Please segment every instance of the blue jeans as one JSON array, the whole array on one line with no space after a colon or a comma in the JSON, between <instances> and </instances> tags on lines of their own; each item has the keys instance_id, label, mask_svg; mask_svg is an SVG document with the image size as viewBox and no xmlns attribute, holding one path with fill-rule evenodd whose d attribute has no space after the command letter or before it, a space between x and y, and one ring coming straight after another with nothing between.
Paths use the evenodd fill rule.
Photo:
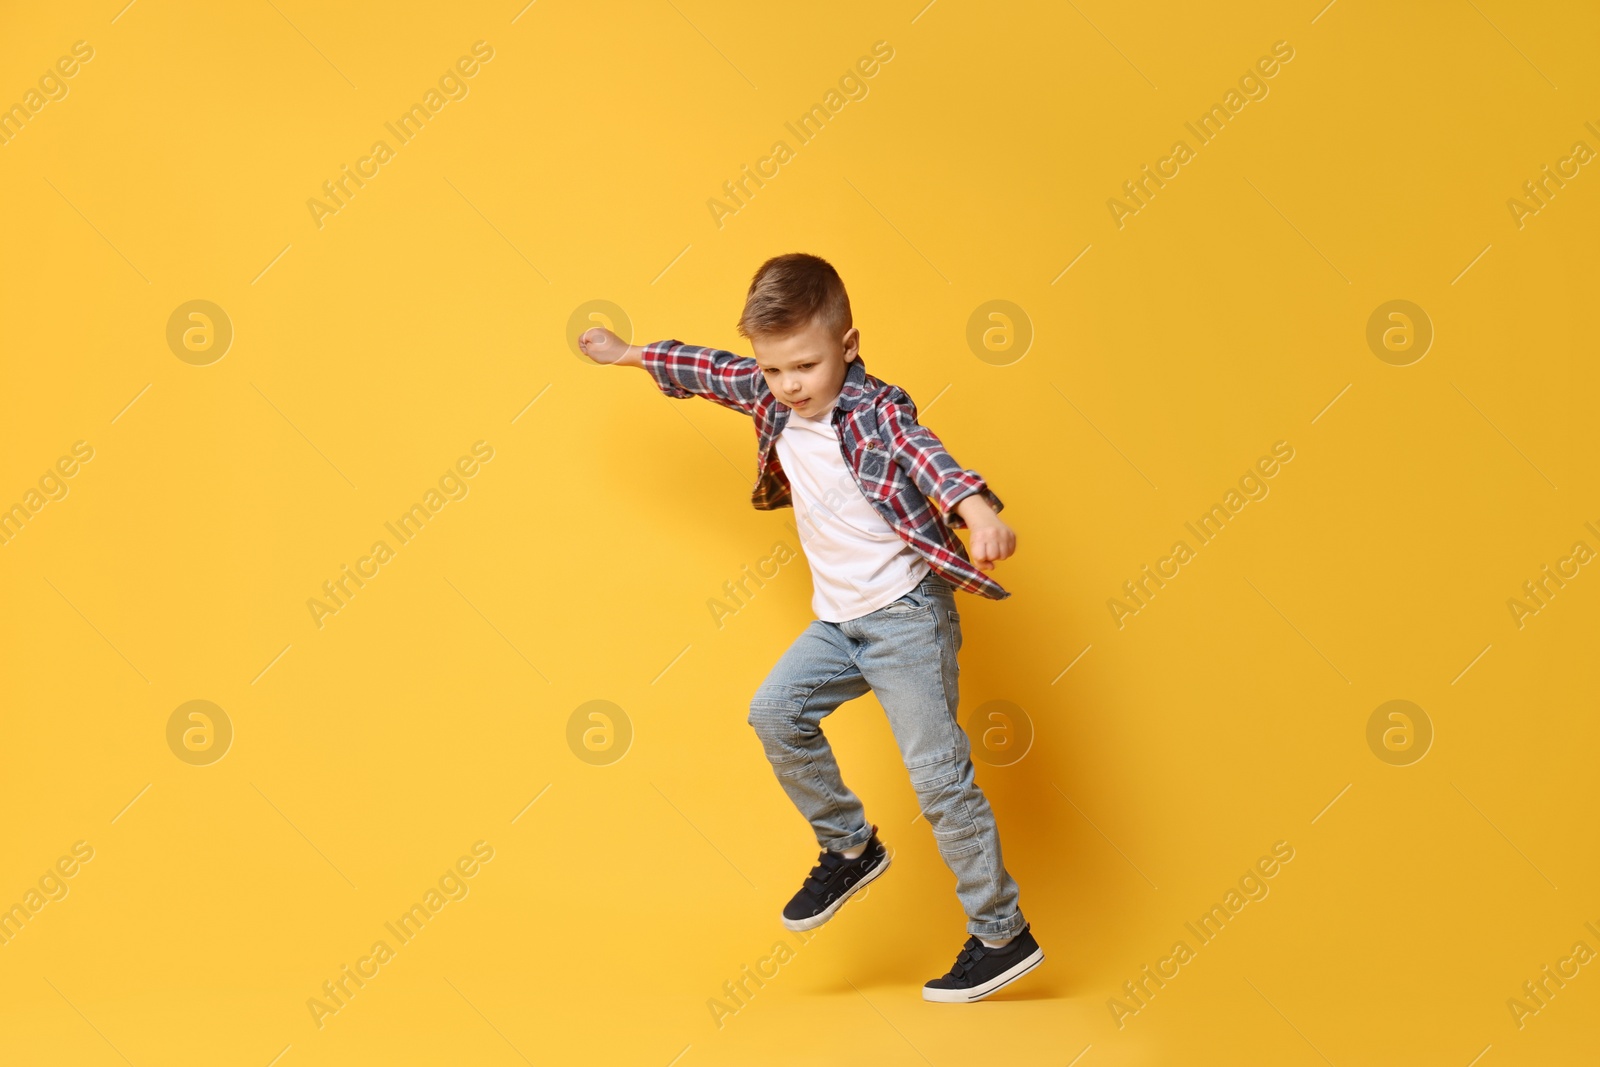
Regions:
<instances>
[{"instance_id":1,"label":"blue jeans","mask_svg":"<svg viewBox=\"0 0 1600 1067\"><path fill-rule=\"evenodd\" d=\"M751 701L748 722L756 732L784 790L811 825L821 848L842 852L867 841L872 835L862 804L844 782L820 721L844 702L873 691L885 712L941 856L956 878L956 891L968 919L967 932L991 940L1010 937L1025 925L1018 903L1019 889L1003 865L995 817L975 779L968 738L958 723L958 652L963 641L952 585L930 571L915 589L877 611L839 624L815 619L780 658Z\"/></svg>"}]
</instances>

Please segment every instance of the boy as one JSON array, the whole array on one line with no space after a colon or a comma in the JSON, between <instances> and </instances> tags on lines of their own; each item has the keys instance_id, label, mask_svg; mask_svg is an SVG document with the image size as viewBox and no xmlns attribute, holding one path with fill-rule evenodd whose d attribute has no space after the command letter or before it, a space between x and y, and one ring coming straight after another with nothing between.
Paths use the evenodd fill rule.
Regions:
<instances>
[{"instance_id":1,"label":"boy","mask_svg":"<svg viewBox=\"0 0 1600 1067\"><path fill-rule=\"evenodd\" d=\"M960 622L953 592L957 588L999 600L1011 595L984 573L1015 551L1015 534L996 514L1005 506L976 471L963 469L916 418L916 406L905 392L866 373L845 287L831 264L813 255L791 254L768 259L754 275L737 329L755 349L755 359L669 340L638 347L599 327L585 332L578 343L596 361L644 368L670 398L701 396L755 419L761 472L751 502L761 511L792 506L813 579L813 620L778 662L751 701L749 719L783 788L812 826L823 852L782 915L784 926L797 931L818 927L891 862L858 798L845 786L820 721L840 705L871 690L884 708L942 858L955 875L970 934L950 972L923 985L927 1001L970 1002L984 998L1036 967L1044 957L1018 907L1019 888L1004 868L994 814L974 779L969 742L957 720ZM964 527L971 533L971 557L951 529Z\"/></svg>"}]
</instances>

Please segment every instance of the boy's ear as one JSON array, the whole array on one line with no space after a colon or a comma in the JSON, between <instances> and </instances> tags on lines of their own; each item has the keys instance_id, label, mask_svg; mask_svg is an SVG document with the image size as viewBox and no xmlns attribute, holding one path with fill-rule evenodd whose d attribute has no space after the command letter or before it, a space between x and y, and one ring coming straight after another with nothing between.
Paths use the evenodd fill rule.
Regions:
<instances>
[{"instance_id":1,"label":"boy's ear","mask_svg":"<svg viewBox=\"0 0 1600 1067\"><path fill-rule=\"evenodd\" d=\"M853 327L842 337L842 343L844 358L847 363L853 361L859 352L860 333L858 328Z\"/></svg>"}]
</instances>

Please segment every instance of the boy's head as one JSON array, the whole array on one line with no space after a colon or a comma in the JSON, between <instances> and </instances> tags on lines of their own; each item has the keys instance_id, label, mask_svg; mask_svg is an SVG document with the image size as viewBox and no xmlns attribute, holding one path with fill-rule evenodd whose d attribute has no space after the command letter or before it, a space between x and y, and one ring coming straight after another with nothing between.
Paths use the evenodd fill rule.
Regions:
<instances>
[{"instance_id":1,"label":"boy's head","mask_svg":"<svg viewBox=\"0 0 1600 1067\"><path fill-rule=\"evenodd\" d=\"M749 340L770 390L778 400L802 416L815 417L837 397L846 375L847 365L859 356L859 331L853 327L849 298L837 271L826 261L810 254L790 253L767 260L753 276L737 331Z\"/></svg>"}]
</instances>

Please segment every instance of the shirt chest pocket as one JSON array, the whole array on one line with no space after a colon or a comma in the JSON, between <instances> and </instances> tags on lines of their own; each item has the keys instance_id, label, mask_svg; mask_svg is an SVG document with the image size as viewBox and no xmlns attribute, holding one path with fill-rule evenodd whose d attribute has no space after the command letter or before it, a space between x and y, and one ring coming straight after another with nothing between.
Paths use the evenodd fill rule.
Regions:
<instances>
[{"instance_id":1,"label":"shirt chest pocket","mask_svg":"<svg viewBox=\"0 0 1600 1067\"><path fill-rule=\"evenodd\" d=\"M887 453L878 442L868 439L862 446L857 457L857 466L863 490L870 497L885 501L895 495L897 489L894 466Z\"/></svg>"}]
</instances>

